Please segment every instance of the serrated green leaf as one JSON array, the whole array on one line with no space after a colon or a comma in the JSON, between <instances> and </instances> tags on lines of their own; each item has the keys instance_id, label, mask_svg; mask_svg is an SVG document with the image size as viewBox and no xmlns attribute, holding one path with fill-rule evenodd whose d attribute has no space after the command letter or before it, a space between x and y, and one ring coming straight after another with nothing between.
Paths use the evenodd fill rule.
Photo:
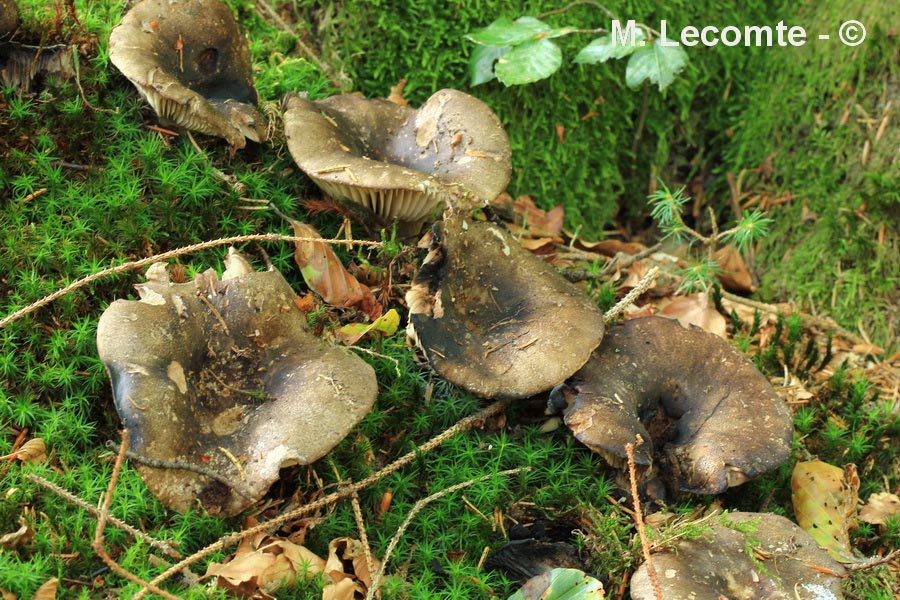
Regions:
<instances>
[{"instance_id":1,"label":"serrated green leaf","mask_svg":"<svg viewBox=\"0 0 900 600\"><path fill-rule=\"evenodd\" d=\"M661 46L657 41L637 51L629 59L626 69L626 82L629 87L636 88L646 80L656 83L661 91L670 85L674 80L675 75L682 70L688 60L687 54L680 45L676 46Z\"/></svg>"},{"instance_id":2,"label":"serrated green leaf","mask_svg":"<svg viewBox=\"0 0 900 600\"><path fill-rule=\"evenodd\" d=\"M528 42L545 36L553 29L540 20L530 17L523 17L514 21L504 17L496 20L486 27L475 31L465 37L478 44L498 47L507 46L512 46Z\"/></svg>"},{"instance_id":3,"label":"serrated green leaf","mask_svg":"<svg viewBox=\"0 0 900 600\"><path fill-rule=\"evenodd\" d=\"M499 47L478 45L474 49L469 59L469 70L470 82L472 86L478 85L492 80L496 78L494 71L494 63L502 56L509 52L511 48L510 46Z\"/></svg>"},{"instance_id":4,"label":"serrated green leaf","mask_svg":"<svg viewBox=\"0 0 900 600\"><path fill-rule=\"evenodd\" d=\"M646 35L642 29L634 28L634 44L621 44L619 39L614 40L613 35L607 35L594 40L582 49L574 59L574 63L585 64L596 64L605 62L610 59L620 59L632 54L646 45Z\"/></svg>"},{"instance_id":5,"label":"serrated green leaf","mask_svg":"<svg viewBox=\"0 0 900 600\"><path fill-rule=\"evenodd\" d=\"M598 580L577 569L556 568L549 572L531 579L526 583L526 587L510 596L507 600L601 600L605 598L602 583ZM527 593L523 592L527 587Z\"/></svg>"},{"instance_id":6,"label":"serrated green leaf","mask_svg":"<svg viewBox=\"0 0 900 600\"><path fill-rule=\"evenodd\" d=\"M507 86L525 84L540 80L550 76L562 65L562 53L559 47L548 39L541 39L536 41L528 42L515 47L498 60L494 70L497 78Z\"/></svg>"}]
</instances>

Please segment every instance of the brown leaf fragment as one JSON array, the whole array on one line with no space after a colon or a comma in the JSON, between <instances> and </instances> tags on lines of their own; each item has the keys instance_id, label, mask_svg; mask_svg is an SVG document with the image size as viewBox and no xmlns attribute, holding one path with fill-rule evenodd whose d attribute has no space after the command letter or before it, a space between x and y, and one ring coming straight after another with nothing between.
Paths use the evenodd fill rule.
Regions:
<instances>
[{"instance_id":1,"label":"brown leaf fragment","mask_svg":"<svg viewBox=\"0 0 900 600\"><path fill-rule=\"evenodd\" d=\"M750 293L754 291L751 275L741 254L732 245L727 245L716 251L714 257L721 271L716 276L725 288L733 292L740 293Z\"/></svg>"},{"instance_id":2,"label":"brown leaf fragment","mask_svg":"<svg viewBox=\"0 0 900 600\"><path fill-rule=\"evenodd\" d=\"M555 237L560 235L563 227L564 211L562 205L556 205L553 209L546 211L537 207L530 195L519 195L512 203L512 207L516 215L520 218L523 225L534 237L545 236Z\"/></svg>"},{"instance_id":3,"label":"brown leaf fragment","mask_svg":"<svg viewBox=\"0 0 900 600\"><path fill-rule=\"evenodd\" d=\"M332 249L325 242L296 242L295 259L308 286L324 299L326 303L339 308L355 307L375 319L381 316L382 308L368 287L362 284L347 271ZM321 238L321 236L316 229L309 225L293 219L289 220L297 237Z\"/></svg>"},{"instance_id":4,"label":"brown leaf fragment","mask_svg":"<svg viewBox=\"0 0 900 600\"><path fill-rule=\"evenodd\" d=\"M875 493L870 496L868 502L860 511L858 516L859 520L867 523L884 525L889 517L900 514L900 497L891 493Z\"/></svg>"},{"instance_id":5,"label":"brown leaf fragment","mask_svg":"<svg viewBox=\"0 0 900 600\"><path fill-rule=\"evenodd\" d=\"M407 82L407 79L401 79L398 83L390 88L390 93L387 98L388 101L401 106L408 106L408 101L404 98L403 91Z\"/></svg>"},{"instance_id":6,"label":"brown leaf fragment","mask_svg":"<svg viewBox=\"0 0 900 600\"><path fill-rule=\"evenodd\" d=\"M39 587L32 598L32 600L51 600L55 598L59 582L59 578L51 578Z\"/></svg>"},{"instance_id":7,"label":"brown leaf fragment","mask_svg":"<svg viewBox=\"0 0 900 600\"><path fill-rule=\"evenodd\" d=\"M19 522L20 526L18 530L5 534L0 537L0 547L7 550L13 550L27 543L34 536L35 532L27 523L25 517L20 517Z\"/></svg>"},{"instance_id":8,"label":"brown leaf fragment","mask_svg":"<svg viewBox=\"0 0 900 600\"><path fill-rule=\"evenodd\" d=\"M712 304L707 293L703 292L686 296L675 298L658 313L661 316L678 320L681 325L689 329L691 325L699 327L722 338L726 338L727 332L727 321L715 308Z\"/></svg>"},{"instance_id":9,"label":"brown leaf fragment","mask_svg":"<svg viewBox=\"0 0 900 600\"><path fill-rule=\"evenodd\" d=\"M16 451L4 456L0 457L0 460L15 458L24 462L35 463L42 462L46 457L46 448L44 442L41 438L33 438L24 444Z\"/></svg>"},{"instance_id":10,"label":"brown leaf fragment","mask_svg":"<svg viewBox=\"0 0 900 600\"><path fill-rule=\"evenodd\" d=\"M647 249L645 245L635 242L625 242L615 239L609 239L596 242L588 242L578 238L575 243L575 246L586 251L595 252L605 256L612 257L620 252L631 255L635 255Z\"/></svg>"},{"instance_id":11,"label":"brown leaf fragment","mask_svg":"<svg viewBox=\"0 0 900 600\"><path fill-rule=\"evenodd\" d=\"M560 144L564 143L565 130L565 126L556 123L555 128L556 134Z\"/></svg>"},{"instance_id":12,"label":"brown leaf fragment","mask_svg":"<svg viewBox=\"0 0 900 600\"><path fill-rule=\"evenodd\" d=\"M5 600L17 600L17 599L16 595L2 588L0 588L0 599Z\"/></svg>"},{"instance_id":13,"label":"brown leaf fragment","mask_svg":"<svg viewBox=\"0 0 900 600\"><path fill-rule=\"evenodd\" d=\"M375 574L369 570L364 552L363 545L357 540L349 538L336 538L329 543L329 555L324 567L325 580L331 579L323 588L323 600L353 600L357 598L364 598ZM380 561L372 557L372 567L376 572L380 565Z\"/></svg>"}]
</instances>

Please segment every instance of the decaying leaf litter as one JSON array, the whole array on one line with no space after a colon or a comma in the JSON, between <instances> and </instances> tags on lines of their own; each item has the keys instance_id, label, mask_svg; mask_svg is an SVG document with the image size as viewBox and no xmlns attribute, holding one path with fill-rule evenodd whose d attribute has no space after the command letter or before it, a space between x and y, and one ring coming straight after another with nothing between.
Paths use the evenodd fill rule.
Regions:
<instances>
[{"instance_id":1,"label":"decaying leaf litter","mask_svg":"<svg viewBox=\"0 0 900 600\"><path fill-rule=\"evenodd\" d=\"M525 247L529 246L553 266L565 270L569 267L586 264L587 261L600 262L602 254L594 251L590 244L585 244L576 237L561 231L555 224L560 216L558 212L541 223L539 210L531 204L531 225L527 219L512 225L511 229L517 232ZM685 297L672 297L672 291L678 282L677 277L671 274L671 269L662 279L669 282L656 285L657 294L664 300L674 298L669 306L680 304L688 306L669 310L688 322L693 322L701 326L717 329L721 335L722 326L720 320L715 320L711 315L717 312L715 298L711 307L709 296ZM615 255L606 264L612 274L610 279L614 281L633 277L632 288L640 278L639 271L648 269L648 263L676 264L679 259L660 253L648 255L645 259L629 262L628 255ZM841 349L840 334L837 338L837 349L833 351L835 355L840 352L852 357L854 351L870 354L879 350L871 347L865 348L861 342L852 338L845 340ZM39 445L32 439L31 446L23 445L8 458L24 461L26 458L40 460L40 453L33 450ZM352 278L337 261L336 254L323 259L330 271L341 274L335 276L348 281ZM635 314L648 314L658 311L663 314L666 310L658 299L644 304ZM777 328L777 320L773 324L765 314L759 321L764 322L771 329ZM182 378L167 373L177 389ZM526 206L524 213L529 211L527 199L518 199L518 206ZM298 255L300 251L300 244L313 244L317 246L322 242L312 242L308 240L298 242ZM743 280L739 265L734 270L736 280ZM524 351L533 344L523 344L519 348ZM639 255L645 249L641 248L630 256ZM493 346L483 351L493 355ZM823 322L821 326L831 329L830 324ZM313 289L318 288L307 280L307 284ZM505 236L501 228L497 230L501 237ZM738 302L738 306L742 306L739 300L732 298L731 302ZM754 314L749 320L754 323L757 318ZM515 238L510 238L504 244L512 243ZM803 401L800 397L795 395L795 401ZM300 237L311 238L315 235L305 235ZM344 308L339 302L335 308ZM503 227L499 225L488 225L488 227ZM482 223L479 218L472 222ZM371 317L377 316L365 311ZM326 294L322 293L323 297L328 300ZM719 301L724 304L727 298ZM787 374L784 379L787 385ZM715 326L710 323L716 321ZM791 365L795 368L800 365ZM219 324L224 328L228 326Z\"/></svg>"}]
</instances>

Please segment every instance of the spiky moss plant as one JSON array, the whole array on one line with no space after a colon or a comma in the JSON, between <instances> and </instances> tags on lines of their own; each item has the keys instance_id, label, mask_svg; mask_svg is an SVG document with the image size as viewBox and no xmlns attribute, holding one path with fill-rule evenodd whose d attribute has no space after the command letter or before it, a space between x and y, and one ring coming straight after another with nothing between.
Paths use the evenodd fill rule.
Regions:
<instances>
[{"instance_id":1,"label":"spiky moss plant","mask_svg":"<svg viewBox=\"0 0 900 600\"><path fill-rule=\"evenodd\" d=\"M831 0L806 7L797 17L809 33L831 33L829 42L810 41L806 46L767 54L768 60L759 66L757 83L750 87L749 102L734 129L736 133L724 156L731 169L752 168L771 155L773 193L790 193L796 199L769 213L777 221L772 234L762 244L759 256L763 298L794 298L831 314L853 331L859 323L875 342L896 350L900 324L898 313L900 281L900 164L896 161L900 132L893 121L875 142L889 102L900 103L900 46L891 26L900 20L900 6L889 0L850 3ZM850 18L860 20L868 30L866 40L853 49L837 41L838 24ZM817 217L804 219L809 211Z\"/></svg>"},{"instance_id":2,"label":"spiky moss plant","mask_svg":"<svg viewBox=\"0 0 900 600\"><path fill-rule=\"evenodd\" d=\"M762 49L717 47L690 52L691 64L663 96L656 89L628 90L622 65L579 66L570 63L579 48L591 40L591 36L571 36L557 40L563 46L564 66L550 79L526 86L504 88L496 81L472 89L468 84L467 59L474 45L464 39L464 35L502 16L515 18L560 8L559 2L465 2L445 3L416 0L405 2L348 0L323 4L307 0L293 4L303 8L294 14L301 23L309 22L323 41L323 59L353 79L354 88L369 96L387 96L390 86L407 78L406 97L416 106L442 86L469 91L489 104L506 124L512 146L514 170L509 192L533 194L541 207L548 208L560 202L566 209L566 226L596 238L617 212L625 216L639 215L654 172L677 171L684 182L713 165L727 139L725 132L744 101L745 81L741 76L764 58ZM663 10L657 3L639 0L622 4L606 3L620 18L658 24L660 18L667 18L670 32L690 23L776 22L789 14L768 3L754 2L725 8L716 2L667 2ZM550 24L610 28L609 18L593 6L578 6L564 15L546 17ZM556 126L565 128L562 140L557 137Z\"/></svg>"}]
</instances>

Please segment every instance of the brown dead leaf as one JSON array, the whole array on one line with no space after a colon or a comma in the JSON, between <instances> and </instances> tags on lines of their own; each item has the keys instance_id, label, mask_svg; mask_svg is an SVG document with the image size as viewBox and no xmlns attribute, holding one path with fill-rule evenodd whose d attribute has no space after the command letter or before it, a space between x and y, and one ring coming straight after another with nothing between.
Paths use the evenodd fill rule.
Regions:
<instances>
[{"instance_id":1,"label":"brown dead leaf","mask_svg":"<svg viewBox=\"0 0 900 600\"><path fill-rule=\"evenodd\" d=\"M555 127L556 134L560 144L564 143L565 132L566 128L560 124L556 124Z\"/></svg>"},{"instance_id":2,"label":"brown dead leaf","mask_svg":"<svg viewBox=\"0 0 900 600\"><path fill-rule=\"evenodd\" d=\"M860 511L858 516L859 520L867 523L883 525L889 517L900 514L900 497L891 493L875 493L870 496L868 502Z\"/></svg>"},{"instance_id":3,"label":"brown dead leaf","mask_svg":"<svg viewBox=\"0 0 900 600\"><path fill-rule=\"evenodd\" d=\"M362 284L347 271L332 249L327 244L319 242L296 242L295 259L308 286L323 298L326 303L339 308L355 307L376 320L382 313L382 307L377 302L368 287ZM321 238L316 229L309 225L293 219L289 220L297 237Z\"/></svg>"},{"instance_id":4,"label":"brown dead leaf","mask_svg":"<svg viewBox=\"0 0 900 600\"><path fill-rule=\"evenodd\" d=\"M780 396L789 404L802 404L806 403L811 399L815 397L802 383L796 375L791 374L787 385L776 390Z\"/></svg>"},{"instance_id":5,"label":"brown dead leaf","mask_svg":"<svg viewBox=\"0 0 900 600\"><path fill-rule=\"evenodd\" d=\"M613 257L620 252L630 255L635 255L647 249L645 245L635 242L624 242L620 240L612 239L604 240L596 242L587 242L579 238L575 241L575 246L583 250L591 252L595 252L608 257Z\"/></svg>"},{"instance_id":6,"label":"brown dead leaf","mask_svg":"<svg viewBox=\"0 0 900 600\"><path fill-rule=\"evenodd\" d=\"M19 522L20 526L18 530L0 536L0 547L7 550L13 550L27 543L34 536L35 532L27 523L26 518L19 516Z\"/></svg>"},{"instance_id":7,"label":"brown dead leaf","mask_svg":"<svg viewBox=\"0 0 900 600\"><path fill-rule=\"evenodd\" d=\"M336 538L329 543L329 555L324 567L325 578L332 580L323 588L323 600L354 600L365 597L368 589L372 583L372 579L375 573L370 571L367 564L362 544L357 540L349 538ZM376 572L381 563L372 556L373 563L372 567ZM352 572L347 571L348 565Z\"/></svg>"},{"instance_id":8,"label":"brown dead leaf","mask_svg":"<svg viewBox=\"0 0 900 600\"><path fill-rule=\"evenodd\" d=\"M555 249L555 239L550 237L528 238L523 237L520 241L522 247L531 252L540 255L553 253Z\"/></svg>"},{"instance_id":9,"label":"brown dead leaf","mask_svg":"<svg viewBox=\"0 0 900 600\"><path fill-rule=\"evenodd\" d=\"M741 293L750 293L754 291L751 275L741 254L732 245L727 245L716 251L714 257L721 271L717 275L717 277L724 287L732 292Z\"/></svg>"},{"instance_id":10,"label":"brown dead leaf","mask_svg":"<svg viewBox=\"0 0 900 600\"><path fill-rule=\"evenodd\" d=\"M521 195L512 202L512 207L516 215L521 218L521 222L527 231L534 237L556 237L560 235L563 227L564 211L561 205L557 205L549 211L544 211L536 206L531 196Z\"/></svg>"},{"instance_id":11,"label":"brown dead leaf","mask_svg":"<svg viewBox=\"0 0 900 600\"><path fill-rule=\"evenodd\" d=\"M860 343L852 345L851 351L858 354L867 355L881 355L885 353L884 349L873 344L867 343Z\"/></svg>"},{"instance_id":12,"label":"brown dead leaf","mask_svg":"<svg viewBox=\"0 0 900 600\"><path fill-rule=\"evenodd\" d=\"M403 91L407 82L407 79L401 79L398 83L390 88L390 93L387 98L388 101L401 106L406 106L409 104L403 95Z\"/></svg>"},{"instance_id":13,"label":"brown dead leaf","mask_svg":"<svg viewBox=\"0 0 900 600\"><path fill-rule=\"evenodd\" d=\"M304 547L281 538L263 533L259 533L242 541L232 559L224 563L210 563L204 577L216 577L216 586L227 590L230 594L241 597L268 600L273 592L283 585L291 585L300 577L309 577L322 572L326 562ZM244 526L252 526L249 521Z\"/></svg>"},{"instance_id":14,"label":"brown dead leaf","mask_svg":"<svg viewBox=\"0 0 900 600\"><path fill-rule=\"evenodd\" d=\"M691 325L697 326L722 338L726 338L727 332L727 321L714 307L707 293L702 292L695 294L675 298L661 310L658 315L678 320L681 325L687 328Z\"/></svg>"},{"instance_id":15,"label":"brown dead leaf","mask_svg":"<svg viewBox=\"0 0 900 600\"><path fill-rule=\"evenodd\" d=\"M640 261L636 261L629 266L626 272L625 280L621 283L621 287L630 288L636 287L643 278L649 271L650 267L645 263Z\"/></svg>"},{"instance_id":16,"label":"brown dead leaf","mask_svg":"<svg viewBox=\"0 0 900 600\"><path fill-rule=\"evenodd\" d=\"M59 578L51 578L39 587L32 598L32 600L53 600L56 596L57 589L59 584Z\"/></svg>"},{"instance_id":17,"label":"brown dead leaf","mask_svg":"<svg viewBox=\"0 0 900 600\"><path fill-rule=\"evenodd\" d=\"M17 599L16 595L2 588L0 588L0 599L5 600L17 600Z\"/></svg>"}]
</instances>

